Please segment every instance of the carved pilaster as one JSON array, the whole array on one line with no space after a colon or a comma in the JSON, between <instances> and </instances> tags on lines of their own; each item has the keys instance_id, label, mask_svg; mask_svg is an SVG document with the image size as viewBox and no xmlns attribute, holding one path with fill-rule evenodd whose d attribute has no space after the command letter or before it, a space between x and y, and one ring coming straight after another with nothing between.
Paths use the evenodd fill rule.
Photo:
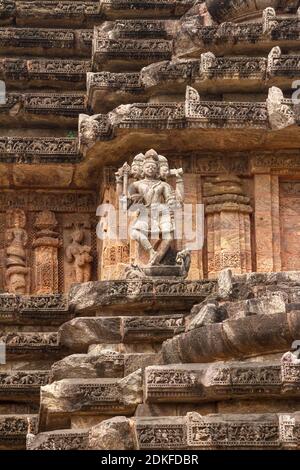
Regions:
<instances>
[{"instance_id":1,"label":"carved pilaster","mask_svg":"<svg viewBox=\"0 0 300 470\"><path fill-rule=\"evenodd\" d=\"M58 237L60 235L55 230L57 223L54 213L46 210L37 215L35 223L35 227L37 230L32 246L34 250L34 271L35 293L40 294L58 292L58 249L61 243Z\"/></svg>"},{"instance_id":2,"label":"carved pilaster","mask_svg":"<svg viewBox=\"0 0 300 470\"><path fill-rule=\"evenodd\" d=\"M251 244L250 215L252 211L249 198L245 195L241 180L235 176L226 175L216 177L204 184L204 197L207 226L207 258L208 264L207 268L209 277L215 277L223 268L231 268L235 274L239 274L251 272L252 267Z\"/></svg>"}]
</instances>

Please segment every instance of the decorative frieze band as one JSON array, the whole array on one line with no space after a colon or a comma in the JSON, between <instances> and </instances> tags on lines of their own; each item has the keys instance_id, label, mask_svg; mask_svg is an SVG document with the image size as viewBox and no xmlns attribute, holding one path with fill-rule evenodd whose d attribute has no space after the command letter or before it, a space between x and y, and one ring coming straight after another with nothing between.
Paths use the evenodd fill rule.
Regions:
<instances>
[{"instance_id":1,"label":"decorative frieze band","mask_svg":"<svg viewBox=\"0 0 300 470\"><path fill-rule=\"evenodd\" d=\"M87 86L88 100L91 106L98 111L109 111L113 105L126 104L140 100L148 100L152 93L169 93L170 86L174 86L179 92L183 93L187 84L191 84L197 89L207 93L218 81L225 91L228 84L230 91L234 86L238 92L241 86L241 81L252 81L253 86L261 87L261 82L265 84L266 88L278 83L279 79L284 86L291 85L291 80L298 78L300 71L300 58L299 54L283 55L279 47L274 47L267 57L217 57L211 52L203 53L200 59L180 59L156 63L143 68L140 72L122 73L106 72L88 72L87 77Z\"/></svg>"},{"instance_id":2,"label":"decorative frieze band","mask_svg":"<svg viewBox=\"0 0 300 470\"><path fill-rule=\"evenodd\" d=\"M238 129L261 129L265 130L282 129L296 123L299 119L292 101L284 99L283 94L280 89L273 87L269 90L269 96L266 102L234 102L212 101L202 101L198 92L189 86L186 89L186 99L184 103L178 102L152 103L135 103L126 107L116 108L109 114L100 114L93 116L79 115L79 141L82 151L85 146L90 147L97 141L113 138L117 129L132 129L153 128L162 130L177 129L190 129L194 128L205 129L223 128Z\"/></svg>"},{"instance_id":3,"label":"decorative frieze band","mask_svg":"<svg viewBox=\"0 0 300 470\"><path fill-rule=\"evenodd\" d=\"M200 16L195 15L193 23L188 17L181 25L181 33L176 36L174 43L174 49L178 55L186 55L189 50L194 57L200 51L218 51L224 53L234 48L239 51L251 50L265 50L269 49L273 46L284 46L284 41L289 41L291 47L297 48L297 44L300 36L300 29L299 14L288 16L277 16L274 8L266 8L263 13L262 19L255 22L246 22L240 23L224 22L219 25L203 26ZM188 42L183 41L184 37Z\"/></svg>"},{"instance_id":4,"label":"decorative frieze band","mask_svg":"<svg viewBox=\"0 0 300 470\"><path fill-rule=\"evenodd\" d=\"M80 158L77 147L77 140L73 138L51 137L52 138L42 137L0 137L0 162L11 163L35 163L64 162L76 162L80 161Z\"/></svg>"},{"instance_id":5,"label":"decorative frieze band","mask_svg":"<svg viewBox=\"0 0 300 470\"><path fill-rule=\"evenodd\" d=\"M179 0L111 0L85 1L77 0L73 2L69 0L57 1L38 0L29 2L20 0L2 0L0 6L0 24L10 24L14 21L20 24L35 24L38 22L45 22L50 20L52 24L65 24L69 27L70 23L76 25L91 25L105 19L124 18L138 18L142 16L150 18L166 18L170 16L180 17L193 6L194 0L186 0L183 2Z\"/></svg>"},{"instance_id":6,"label":"decorative frieze band","mask_svg":"<svg viewBox=\"0 0 300 470\"><path fill-rule=\"evenodd\" d=\"M87 60L65 59L30 59L12 58L2 58L0 61L0 78L6 81L13 80L42 80L49 81L51 80L71 82L80 82L85 83L86 79L86 73L91 70L91 62Z\"/></svg>"},{"instance_id":7,"label":"decorative frieze band","mask_svg":"<svg viewBox=\"0 0 300 470\"><path fill-rule=\"evenodd\" d=\"M233 362L195 365L185 364L174 366L150 366L145 369L145 399L149 402L183 402L192 401L196 402L226 400L234 398L250 398L258 395L262 398L274 397L279 398L298 397L300 389L300 360L293 354L289 352L284 355L280 363L270 363L266 365L251 363L238 364Z\"/></svg>"},{"instance_id":8,"label":"decorative frieze band","mask_svg":"<svg viewBox=\"0 0 300 470\"><path fill-rule=\"evenodd\" d=\"M44 54L47 49L59 49L64 55L71 54L77 54L81 56L90 56L91 51L93 31L91 30L79 30L57 29L35 28L6 28L0 28L0 44L3 49L7 51L10 51L16 48L26 49L27 48L34 54L34 48L43 49ZM28 6L30 4L26 2Z\"/></svg>"},{"instance_id":9,"label":"decorative frieze band","mask_svg":"<svg viewBox=\"0 0 300 470\"><path fill-rule=\"evenodd\" d=\"M169 60L172 55L172 43L173 42L161 39L144 39L110 38L109 36L102 34L94 37L93 44L93 62L98 70L106 69L107 70L113 70L116 62L117 69L119 66L119 61L126 61L128 70L138 69L153 62L165 60Z\"/></svg>"},{"instance_id":10,"label":"decorative frieze band","mask_svg":"<svg viewBox=\"0 0 300 470\"><path fill-rule=\"evenodd\" d=\"M6 104L0 104L0 113L6 112L16 105L18 104L20 110L23 109L26 113L47 114L60 114L58 115L77 117L79 113L84 112L86 108L85 101L85 95L80 92L74 93L70 92L62 93L58 93L52 92L44 93L33 92L35 93L27 93L23 94L17 93L7 93L6 98Z\"/></svg>"},{"instance_id":11,"label":"decorative frieze band","mask_svg":"<svg viewBox=\"0 0 300 470\"><path fill-rule=\"evenodd\" d=\"M153 418L137 418L133 420L139 449L199 449L287 449L300 448L300 426L298 414L266 414L262 415L256 414L220 414L203 416L193 411L182 418L161 418L159 423Z\"/></svg>"}]
</instances>

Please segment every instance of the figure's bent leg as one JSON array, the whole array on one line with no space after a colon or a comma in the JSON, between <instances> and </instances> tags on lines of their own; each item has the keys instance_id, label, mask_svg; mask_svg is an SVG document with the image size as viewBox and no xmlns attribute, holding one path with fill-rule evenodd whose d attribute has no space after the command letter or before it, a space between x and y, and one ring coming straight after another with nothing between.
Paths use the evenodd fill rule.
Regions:
<instances>
[{"instance_id":1,"label":"figure's bent leg","mask_svg":"<svg viewBox=\"0 0 300 470\"><path fill-rule=\"evenodd\" d=\"M148 238L144 233L139 231L140 230L132 229L131 233L132 239L138 242L142 247L145 251L149 252L151 258L157 254L153 247Z\"/></svg>"},{"instance_id":2,"label":"figure's bent leg","mask_svg":"<svg viewBox=\"0 0 300 470\"><path fill-rule=\"evenodd\" d=\"M162 234L162 239L156 254L152 259L151 262L152 265L156 265L160 263L166 254L171 245L173 238L173 233L172 233L168 231Z\"/></svg>"}]
</instances>

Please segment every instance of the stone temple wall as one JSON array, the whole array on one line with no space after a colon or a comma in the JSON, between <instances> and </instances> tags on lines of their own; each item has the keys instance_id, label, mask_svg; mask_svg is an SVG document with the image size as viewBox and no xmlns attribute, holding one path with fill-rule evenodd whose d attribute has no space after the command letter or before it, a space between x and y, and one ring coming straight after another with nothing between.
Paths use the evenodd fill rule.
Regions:
<instances>
[{"instance_id":1,"label":"stone temple wall","mask_svg":"<svg viewBox=\"0 0 300 470\"><path fill-rule=\"evenodd\" d=\"M83 0L42 1L2 0L0 8L0 91L0 130L0 340L6 347L6 360L0 361L0 449L25 449L51 449L188 449L248 448L299 449L299 405L300 275L299 221L300 215L300 121L297 85L300 75L300 2L295 0L206 0ZM96 211L102 203L118 207L120 192L134 188L141 194L142 177L134 175L134 163L145 164L145 156L160 168L167 165L167 176L154 177L178 204L203 205L203 245L186 253L187 239L173 240L160 260L146 253L136 240L97 237L97 226L108 231L112 220Z\"/></svg>"}]
</instances>

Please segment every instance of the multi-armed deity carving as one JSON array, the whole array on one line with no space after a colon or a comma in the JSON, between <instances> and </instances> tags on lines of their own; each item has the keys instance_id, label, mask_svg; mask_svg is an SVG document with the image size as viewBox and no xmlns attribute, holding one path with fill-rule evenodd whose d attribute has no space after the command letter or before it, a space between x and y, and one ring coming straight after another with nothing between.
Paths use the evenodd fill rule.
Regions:
<instances>
[{"instance_id":1,"label":"multi-armed deity carving","mask_svg":"<svg viewBox=\"0 0 300 470\"><path fill-rule=\"evenodd\" d=\"M91 281L91 264L93 259L90 253L92 247L84 244L85 236L84 228L79 224L75 224L74 228L70 236L71 240L65 251L66 257L67 262L73 265L73 275L74 281L79 283Z\"/></svg>"},{"instance_id":2,"label":"multi-armed deity carving","mask_svg":"<svg viewBox=\"0 0 300 470\"><path fill-rule=\"evenodd\" d=\"M143 154L139 154L134 158L131 167L126 163L116 172L117 192L121 208L129 211L132 215L130 237L137 245L136 255L130 257L136 268L148 268L147 272L155 273L155 269L149 271L150 267L160 266L174 242L176 210L182 206L184 195L183 173L182 169L176 170L170 170L168 160L154 150L150 150ZM167 181L170 176L176 176L176 188L174 189ZM178 265L182 266L182 257L178 257Z\"/></svg>"},{"instance_id":3,"label":"multi-armed deity carving","mask_svg":"<svg viewBox=\"0 0 300 470\"><path fill-rule=\"evenodd\" d=\"M26 248L28 237L25 227L26 223L26 217L24 211L20 209L10 209L7 214L7 229L5 234L6 244L6 269L5 276L6 290L11 293L18 294L27 294L28 284L27 276L28 278L29 269L26 265Z\"/></svg>"}]
</instances>

